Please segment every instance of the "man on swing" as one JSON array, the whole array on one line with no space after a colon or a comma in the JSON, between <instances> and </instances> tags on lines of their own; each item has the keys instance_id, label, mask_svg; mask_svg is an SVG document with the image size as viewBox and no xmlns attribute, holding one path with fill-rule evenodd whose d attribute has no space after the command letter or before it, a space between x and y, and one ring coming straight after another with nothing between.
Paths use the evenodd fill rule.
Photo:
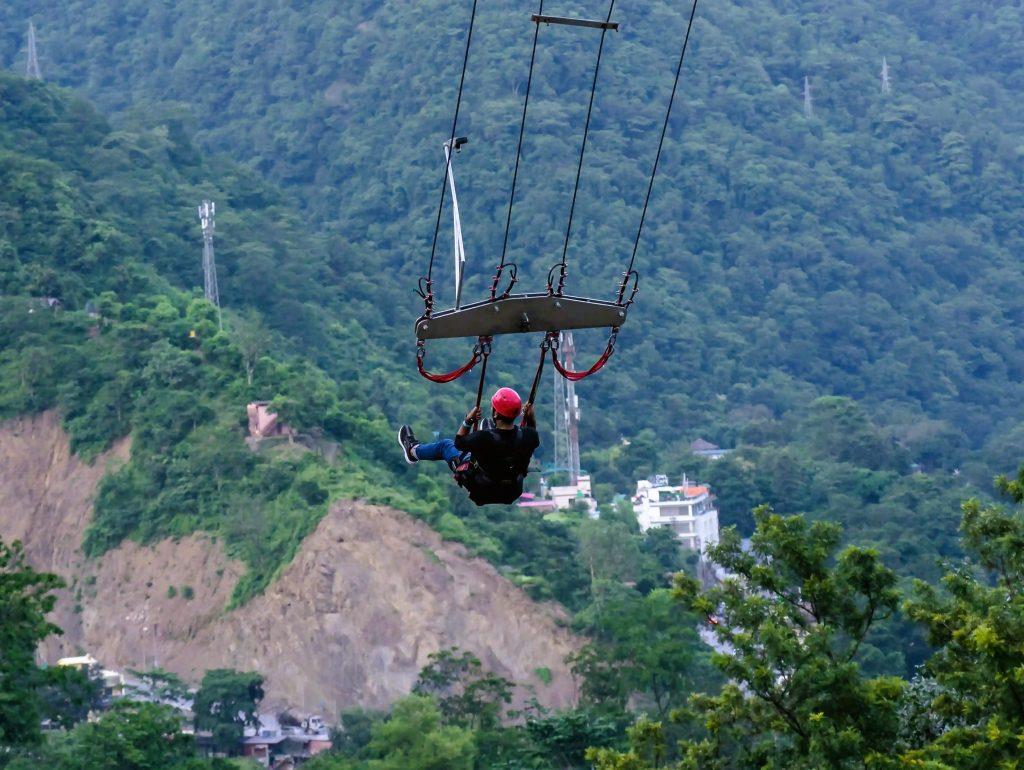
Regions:
<instances>
[{"instance_id":1,"label":"man on swing","mask_svg":"<svg viewBox=\"0 0 1024 770\"><path fill-rule=\"evenodd\" d=\"M502 387L491 398L494 428L472 430L482 417L481 408L476 407L468 413L454 439L444 439L423 445L417 441L410 426L403 425L399 432L399 441L407 462L411 464L420 461L446 461L452 469L457 483L468 490L470 498L477 506L514 503L523 494L523 484L533 454L539 445L534 408L531 402L523 409L520 396L512 388ZM524 424L517 428L515 421L522 411Z\"/></svg>"}]
</instances>

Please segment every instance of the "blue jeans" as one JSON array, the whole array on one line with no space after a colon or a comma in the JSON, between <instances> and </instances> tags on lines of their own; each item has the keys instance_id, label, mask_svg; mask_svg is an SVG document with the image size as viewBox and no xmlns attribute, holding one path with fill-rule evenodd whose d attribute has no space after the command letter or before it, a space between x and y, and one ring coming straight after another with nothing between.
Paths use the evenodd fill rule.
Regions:
<instances>
[{"instance_id":1,"label":"blue jeans","mask_svg":"<svg viewBox=\"0 0 1024 770\"><path fill-rule=\"evenodd\" d=\"M457 462L462 458L463 453L455 447L453 439L442 439L436 442L419 444L416 448L415 452L417 459L427 461L444 461L450 463Z\"/></svg>"}]
</instances>

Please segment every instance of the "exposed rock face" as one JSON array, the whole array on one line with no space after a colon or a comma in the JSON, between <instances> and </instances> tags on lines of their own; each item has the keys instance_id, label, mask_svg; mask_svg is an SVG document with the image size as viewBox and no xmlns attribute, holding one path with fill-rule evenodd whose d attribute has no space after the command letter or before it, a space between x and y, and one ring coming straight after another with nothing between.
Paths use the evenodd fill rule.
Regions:
<instances>
[{"instance_id":1,"label":"exposed rock face","mask_svg":"<svg viewBox=\"0 0 1024 770\"><path fill-rule=\"evenodd\" d=\"M50 414L0 424L0 537L23 540L34 567L59 573L69 582L54 619L66 634L47 643L43 653L50 661L63 654L88 652L109 666L125 669L159 665L196 682L208 668L227 667L261 671L267 678L268 703L333 713L355 704L379 709L408 692L430 653L452 645L474 652L487 668L534 689L540 702L554 707L574 701L575 688L563 660L576 646L557 607L536 604L483 560L469 558L461 546L443 542L431 528L394 510L352 502L336 504L267 593L232 612L223 611L243 567L227 559L219 545L201 534L149 546L127 543L96 560L85 560L79 549L97 485L109 463L125 460L130 448L123 442L89 466L72 456L56 415ZM536 670L549 669L550 684L543 684Z\"/></svg>"}]
</instances>

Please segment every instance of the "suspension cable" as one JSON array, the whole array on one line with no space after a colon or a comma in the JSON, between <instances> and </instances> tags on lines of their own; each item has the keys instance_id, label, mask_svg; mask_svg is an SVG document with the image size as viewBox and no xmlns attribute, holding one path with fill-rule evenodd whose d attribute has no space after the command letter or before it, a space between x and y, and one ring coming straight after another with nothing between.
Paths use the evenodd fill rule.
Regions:
<instances>
[{"instance_id":1,"label":"suspension cable","mask_svg":"<svg viewBox=\"0 0 1024 770\"><path fill-rule=\"evenodd\" d=\"M511 222L524 139L528 108L531 92L539 35L541 24L536 22L529 68L528 79L523 108L512 183L500 262L493 280L491 290L491 300L496 300L496 293L501 274L506 265L506 261ZM544 0L540 0L538 12L538 16L543 15ZM506 295L510 291L515 282L514 276Z\"/></svg>"},{"instance_id":2,"label":"suspension cable","mask_svg":"<svg viewBox=\"0 0 1024 770\"><path fill-rule=\"evenodd\" d=\"M463 91L475 21L478 0L474 0L472 7L471 16L467 38L455 112L453 120L448 152L454 152L454 144L463 93ZM446 157L445 170L437 216L430 259L426 280L427 289L430 290L432 286L432 271L434 263L440 227L449 175L450 161Z\"/></svg>"},{"instance_id":3,"label":"suspension cable","mask_svg":"<svg viewBox=\"0 0 1024 770\"><path fill-rule=\"evenodd\" d=\"M639 246L653 189L674 104L697 8L698 0L693 0L691 12L676 72L670 99L663 126L641 217L629 265L624 275L622 287L620 291L620 304L630 275L634 273L633 269Z\"/></svg>"},{"instance_id":4,"label":"suspension cable","mask_svg":"<svg viewBox=\"0 0 1024 770\"><path fill-rule=\"evenodd\" d=\"M602 29L597 59L593 79L580 154L564 244L557 291L553 291L549 283L549 293L562 297L566 277L567 263L567 252L571 236L572 226L587 144L600 67L608 29L614 9L616 0L611 0L606 20L606 25Z\"/></svg>"}]
</instances>

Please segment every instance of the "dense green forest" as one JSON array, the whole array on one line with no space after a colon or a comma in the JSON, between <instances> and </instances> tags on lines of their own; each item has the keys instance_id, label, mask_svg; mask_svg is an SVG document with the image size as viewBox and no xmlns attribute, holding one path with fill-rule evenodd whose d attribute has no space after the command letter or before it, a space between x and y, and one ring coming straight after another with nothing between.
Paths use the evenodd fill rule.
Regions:
<instances>
[{"instance_id":1,"label":"dense green forest","mask_svg":"<svg viewBox=\"0 0 1024 770\"><path fill-rule=\"evenodd\" d=\"M521 711L509 710L515 683L487 671L474 655L453 648L432 653L409 694L383 713L354 709L344 712L331 749L310 761L309 770L717 770L754 767L770 770L871 767L981 770L1018 767L1024 718L1020 694L1024 606L1024 470L996 483L1014 507L984 506L974 499L962 505L961 542L969 557L946 571L939 586L920 580L907 592L873 549L842 544L841 526L773 513L765 506L755 511L756 529L747 546L733 529L709 553L732 576L709 590L681 572L672 591L652 590L643 603L655 609L645 621L610 597L608 608L624 634L618 656L589 643L573 659L584 683L578 707L552 713L531 702ZM206 731L219 758L201 760L179 712L167 705L121 698L85 720L96 692L86 672L39 668L32 655L38 642L61 630L45 621L61 579L28 568L18 545L0 544L0 610L8 620L0 630L0 739L4 747L0 765L15 770L225 770L252 766L236 759L244 726L253 725L264 693L258 672L208 670L193 698L194 728ZM900 609L926 632L933 653L910 680L872 672L866 664L867 638ZM727 681L710 676L705 656L692 657L694 624L703 616L721 645L712 662ZM156 670L140 674L163 692L186 692L178 677ZM635 723L626 704L647 686ZM38 723L44 715L64 728L44 736Z\"/></svg>"},{"instance_id":2,"label":"dense green forest","mask_svg":"<svg viewBox=\"0 0 1024 770\"><path fill-rule=\"evenodd\" d=\"M353 742L323 768L411 768L440 746L448 767L582 767L585 749L604 768L862 766L893 746L922 768L992 767L1011 756L1020 731L1019 519L974 503L958 536L960 500L990 493L991 478L1024 458L1021 311L1024 181L1019 8L993 2L914 3L724 2L701 6L639 261L643 288L610 367L582 386L584 463L592 471L603 518L591 522L581 511L544 519L514 508L473 509L441 470L408 469L394 448L393 427L410 420L423 433L451 430L472 396L470 386L431 387L415 377L411 325L420 310L412 290L426 263L470 7L427 2L148 2L32 3L10 0L0 7L0 65L22 70L27 19L37 24L45 85L0 73L0 419L59 408L76 452L89 459L129 435L133 456L104 479L84 547L94 557L128 537L143 540L203 530L219 536L248 569L233 598L240 603L266 587L337 497L360 497L410 511L494 563L536 598L562 601L588 642L572 662L584 699L577 712L526 714L514 730L428 686L388 716L351 714ZM570 291L610 297L630 251L688 7L631 1L616 5L622 30L608 38L570 255ZM532 31L527 4L502 1L480 7L459 133L471 140L456 162L471 271L469 294L482 293L500 249ZM560 252L597 40L586 31L543 27L510 248L527 289L538 289ZM636 478L662 472L709 481L732 533L715 556L780 599L767 607L725 589L702 598L684 578L671 593L667 575L691 567L665 532L640 535L627 501ZM315 450L287 445L254 454L243 444L246 402L265 397ZM217 252L224 320L202 299L197 202L218 201ZM493 379L526 388L534 340L500 339ZM712 661L694 629L716 607L729 621L716 628L740 653ZM798 692L823 691L834 701L793 704L772 685L806 663ZM691 457L686 446L699 435L736 451L714 463ZM829 590L795 615L785 601L822 585ZM800 615L809 611L821 627L806 658ZM449 232L442 231L438 279L447 300ZM591 0L548 11L602 16L607 7ZM464 355L450 343L431 351L432 365ZM62 746L66 761L89 742L84 729ZM160 733L167 714L128 715ZM642 711L656 721L637 724L628 747L623 729ZM503 689L480 674L500 715ZM37 636L27 635L16 665L26 666ZM602 339L586 333L578 345L597 354ZM738 538L753 535L761 550L746 556ZM186 766L178 753L153 767ZM779 516L750 513L767 501ZM1019 481L1002 486L1020 504ZM881 87L884 56L892 88Z\"/></svg>"},{"instance_id":3,"label":"dense green forest","mask_svg":"<svg viewBox=\"0 0 1024 770\"><path fill-rule=\"evenodd\" d=\"M498 515L466 510L467 521L455 517L448 480L439 476L414 477L395 451L389 419L364 398L372 384L354 375L335 380L295 352L295 339L272 330L276 304L230 310L220 331L215 309L193 290L183 265L195 262L191 200L207 194L225 201L221 228L266 233L266 243L278 242L280 264L310 263L310 248L273 190L229 164L216 171L202 160L187 139L167 129L112 129L90 106L52 87L0 73L0 348L0 419L60 408L75 451L89 459L126 434L132 437L132 460L105 478L96 500L96 517L85 537L86 552L96 556L128 536L143 540L201 530L224 535L231 553L247 562L249 573L235 591L239 602L263 588L323 516L330 498L357 497L394 505L425 518L447 537L463 541L501 566L541 597L557 596L570 605L585 600L586 581L562 568L563 555L575 551L577 541L567 525L544 522L511 509ZM342 445L338 463L291 446L254 454L243 442L248 401L269 399L283 419L312 438ZM330 332L339 341L355 341L364 335L357 322L333 323ZM284 283L274 284L281 304L300 305ZM61 296L63 306L50 310L42 300ZM223 180L221 189L204 185L211 176ZM295 269L308 288L318 283ZM338 367L359 365L350 358Z\"/></svg>"},{"instance_id":4,"label":"dense green forest","mask_svg":"<svg viewBox=\"0 0 1024 770\"><path fill-rule=\"evenodd\" d=\"M990 2L944 4L941 13L902 2L851 2L837 8L808 0L780 4L723 2L701 8L640 262L644 288L610 372L582 389L585 443L600 447L649 427L670 443L703 435L724 446L791 442L804 407L817 395L846 395L859 401L912 458L932 462L929 446L939 440L950 447L943 467L962 467L977 482L1012 463L1023 439L1016 408L1024 362L1020 353L1021 109L1013 94L1019 56L1013 52L1021 9ZM358 318L380 348L405 368L411 359L408 326L418 311L411 288L426 264L441 173L441 142L448 134L469 9L432 2L292 3L57 3L47 11L17 0L0 8L0 61L22 64L26 19L37 21L46 78L85 90L117 122L181 115L203 148L231 156L286 189L328 244L338 302L313 302L333 317ZM687 10L681 4L621 2L615 7L623 31L608 39L571 256L570 288L609 297L633 236ZM488 279L500 245L531 38L530 4L499 2L480 8L460 128L472 141L457 162L475 291ZM544 27L510 252L531 287L539 287L561 244L597 38L584 31ZM387 414L444 428L457 416L458 405L417 384L370 389ZM504 377L527 355L526 341L500 341ZM240 259L237 269L263 273L274 261L255 247ZM803 116L803 77L810 77L814 116ZM882 57L891 67L891 94L881 92ZM607 7L592 0L572 10L601 16ZM227 288L225 302L245 302L244 290Z\"/></svg>"}]
</instances>

